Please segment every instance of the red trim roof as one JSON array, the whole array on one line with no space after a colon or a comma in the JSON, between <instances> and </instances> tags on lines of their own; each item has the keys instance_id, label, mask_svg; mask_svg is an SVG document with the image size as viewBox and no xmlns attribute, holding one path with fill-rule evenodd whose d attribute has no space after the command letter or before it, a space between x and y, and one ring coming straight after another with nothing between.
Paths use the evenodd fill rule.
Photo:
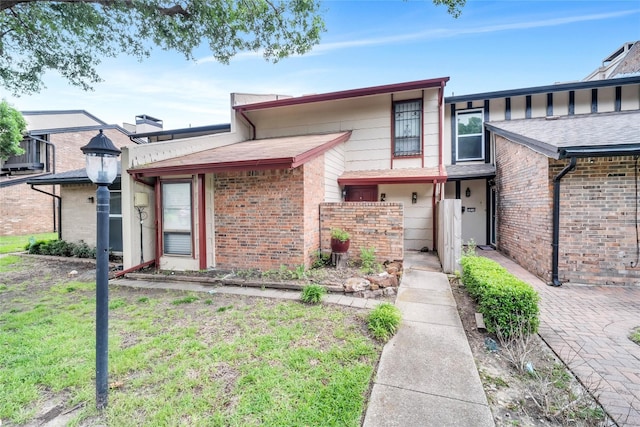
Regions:
<instances>
[{"instance_id":1,"label":"red trim roof","mask_svg":"<svg viewBox=\"0 0 640 427\"><path fill-rule=\"evenodd\" d=\"M356 89L297 97L276 100L235 106L233 108L239 111L246 111L288 106L327 101L351 98L396 92L438 87L443 87L449 79L449 77L441 77L432 79L385 85Z\"/></svg>"},{"instance_id":2,"label":"red trim roof","mask_svg":"<svg viewBox=\"0 0 640 427\"><path fill-rule=\"evenodd\" d=\"M137 177L147 177L210 173L232 171L273 169L290 169L295 168L309 161L335 146L348 140L352 134L348 132L315 135L305 135L244 141L182 156L135 167L128 170L128 173Z\"/></svg>"},{"instance_id":3,"label":"red trim roof","mask_svg":"<svg viewBox=\"0 0 640 427\"><path fill-rule=\"evenodd\" d=\"M434 167L430 168L417 168L399 169L348 171L343 173L338 179L339 185L355 185L378 184L418 183L431 183L436 182L441 183L446 182L447 178L446 171L440 167Z\"/></svg>"}]
</instances>

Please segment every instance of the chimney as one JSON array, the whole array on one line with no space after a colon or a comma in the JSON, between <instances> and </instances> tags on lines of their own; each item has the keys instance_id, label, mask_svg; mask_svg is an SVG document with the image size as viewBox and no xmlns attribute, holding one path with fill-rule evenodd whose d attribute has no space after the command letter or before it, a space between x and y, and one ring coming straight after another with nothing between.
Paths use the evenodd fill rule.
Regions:
<instances>
[{"instance_id":1,"label":"chimney","mask_svg":"<svg viewBox=\"0 0 640 427\"><path fill-rule=\"evenodd\" d=\"M135 116L135 133L143 133L154 132L163 130L163 121L159 119L152 117L148 115L143 114Z\"/></svg>"}]
</instances>

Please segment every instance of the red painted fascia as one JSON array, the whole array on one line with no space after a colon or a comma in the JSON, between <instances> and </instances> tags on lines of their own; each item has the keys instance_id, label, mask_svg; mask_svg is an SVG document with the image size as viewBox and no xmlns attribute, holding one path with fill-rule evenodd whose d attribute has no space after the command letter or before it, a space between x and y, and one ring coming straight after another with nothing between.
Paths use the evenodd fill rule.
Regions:
<instances>
[{"instance_id":1,"label":"red painted fascia","mask_svg":"<svg viewBox=\"0 0 640 427\"><path fill-rule=\"evenodd\" d=\"M348 140L351 135L351 130L338 137L319 146L293 157L285 157L281 158L226 162L211 164L201 164L179 165L164 167L136 169L126 171L136 179L140 179L143 177L149 177L179 175L194 175L208 173L240 171L253 170L282 169L290 169L295 168L318 156L337 145Z\"/></svg>"},{"instance_id":2,"label":"red painted fascia","mask_svg":"<svg viewBox=\"0 0 640 427\"><path fill-rule=\"evenodd\" d=\"M338 178L339 185L362 185L385 184L403 184L426 183L445 183L447 179L447 175L441 176L402 177L377 177L355 178Z\"/></svg>"},{"instance_id":3,"label":"red painted fascia","mask_svg":"<svg viewBox=\"0 0 640 427\"><path fill-rule=\"evenodd\" d=\"M429 88L440 87L449 80L449 76L431 79L393 84L369 87L335 92L282 99L257 103L234 106L233 108L238 111L247 111L289 106L328 101L352 98L389 93Z\"/></svg>"},{"instance_id":4,"label":"red painted fascia","mask_svg":"<svg viewBox=\"0 0 640 427\"><path fill-rule=\"evenodd\" d=\"M296 156L291 164L291 168L297 167L313 159L334 147L349 140L351 136L352 132L348 131L342 135L317 147L300 154L299 156Z\"/></svg>"}]
</instances>

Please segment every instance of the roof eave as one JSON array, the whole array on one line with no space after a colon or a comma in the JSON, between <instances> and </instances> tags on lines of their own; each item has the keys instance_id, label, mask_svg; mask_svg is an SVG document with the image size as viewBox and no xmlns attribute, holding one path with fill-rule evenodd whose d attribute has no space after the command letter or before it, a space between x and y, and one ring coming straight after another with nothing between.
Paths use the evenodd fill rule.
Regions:
<instances>
[{"instance_id":1,"label":"roof eave","mask_svg":"<svg viewBox=\"0 0 640 427\"><path fill-rule=\"evenodd\" d=\"M442 87L449 81L449 77L438 78L416 81L363 88L305 96L288 98L257 103L239 105L232 108L238 111L247 111L289 106L328 101L352 98L404 91Z\"/></svg>"},{"instance_id":2,"label":"roof eave","mask_svg":"<svg viewBox=\"0 0 640 427\"><path fill-rule=\"evenodd\" d=\"M408 177L368 177L338 178L338 184L342 186L347 185L362 185L385 184L407 184L430 183L445 183L447 180L447 176L437 175L432 176Z\"/></svg>"},{"instance_id":3,"label":"roof eave","mask_svg":"<svg viewBox=\"0 0 640 427\"><path fill-rule=\"evenodd\" d=\"M289 157L284 158L226 162L213 164L196 164L172 166L153 168L130 169L126 171L131 175L138 177L149 177L202 174L254 170L281 169L290 169L294 168L295 158Z\"/></svg>"},{"instance_id":4,"label":"roof eave","mask_svg":"<svg viewBox=\"0 0 640 427\"><path fill-rule=\"evenodd\" d=\"M640 144L621 144L617 145L612 145L592 147L579 146L573 147L565 147L560 150L560 159L575 157L596 157L619 156L636 156L640 155Z\"/></svg>"}]
</instances>

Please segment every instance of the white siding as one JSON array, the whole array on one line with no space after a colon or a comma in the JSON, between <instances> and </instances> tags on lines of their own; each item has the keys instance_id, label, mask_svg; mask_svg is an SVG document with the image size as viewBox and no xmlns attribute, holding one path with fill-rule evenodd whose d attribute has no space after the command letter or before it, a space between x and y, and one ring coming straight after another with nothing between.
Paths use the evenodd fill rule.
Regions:
<instances>
[{"instance_id":1,"label":"white siding","mask_svg":"<svg viewBox=\"0 0 640 427\"><path fill-rule=\"evenodd\" d=\"M568 91L562 92L554 93L553 98L553 116L563 116L568 115L569 93Z\"/></svg>"},{"instance_id":2,"label":"white siding","mask_svg":"<svg viewBox=\"0 0 640 427\"><path fill-rule=\"evenodd\" d=\"M523 95L518 97L511 97L511 120L520 119L524 119L526 110L526 99Z\"/></svg>"},{"instance_id":3,"label":"white siding","mask_svg":"<svg viewBox=\"0 0 640 427\"><path fill-rule=\"evenodd\" d=\"M341 189L337 182L338 177L345 171L345 162L344 143L326 152L324 165L325 171L324 175L325 187L325 202L341 202L342 200Z\"/></svg>"},{"instance_id":4,"label":"white siding","mask_svg":"<svg viewBox=\"0 0 640 427\"><path fill-rule=\"evenodd\" d=\"M426 246L431 250L433 247L433 217L432 200L433 184L390 184L388 185L379 185L378 188L379 193L386 193L386 202L402 202L404 206L404 250L419 250ZM412 204L411 198L413 192L418 192L418 199L416 204Z\"/></svg>"},{"instance_id":5,"label":"white siding","mask_svg":"<svg viewBox=\"0 0 640 427\"><path fill-rule=\"evenodd\" d=\"M640 85L632 85L628 86L623 86L622 89L621 110L631 110L640 109Z\"/></svg>"},{"instance_id":6,"label":"white siding","mask_svg":"<svg viewBox=\"0 0 640 427\"><path fill-rule=\"evenodd\" d=\"M547 99L546 94L534 94L531 101L532 107L531 112L532 118L541 117L545 117L546 115Z\"/></svg>"},{"instance_id":7,"label":"white siding","mask_svg":"<svg viewBox=\"0 0 640 427\"><path fill-rule=\"evenodd\" d=\"M611 112L615 111L615 87L607 87L598 89L598 112Z\"/></svg>"},{"instance_id":8,"label":"white siding","mask_svg":"<svg viewBox=\"0 0 640 427\"><path fill-rule=\"evenodd\" d=\"M591 113L591 90L581 90L575 92L575 114L586 114Z\"/></svg>"}]
</instances>

